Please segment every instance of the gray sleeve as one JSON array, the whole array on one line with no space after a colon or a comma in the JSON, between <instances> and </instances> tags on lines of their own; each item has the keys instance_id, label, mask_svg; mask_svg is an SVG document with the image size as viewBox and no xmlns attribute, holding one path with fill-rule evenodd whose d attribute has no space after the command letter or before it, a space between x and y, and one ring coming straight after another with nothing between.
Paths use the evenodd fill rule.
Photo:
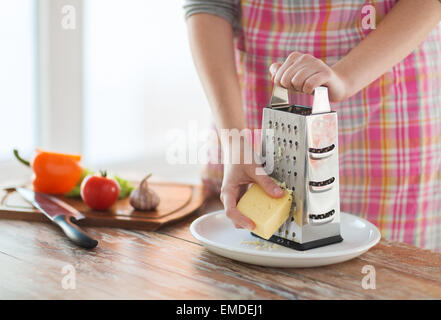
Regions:
<instances>
[{"instance_id":1,"label":"gray sleeve","mask_svg":"<svg viewBox=\"0 0 441 320\"><path fill-rule=\"evenodd\" d=\"M187 18L194 14L199 13L207 13L215 15L225 19L230 22L235 32L239 29L240 13L240 8L239 4L240 0L184 0L184 4L183 6L185 13L185 18Z\"/></svg>"}]
</instances>

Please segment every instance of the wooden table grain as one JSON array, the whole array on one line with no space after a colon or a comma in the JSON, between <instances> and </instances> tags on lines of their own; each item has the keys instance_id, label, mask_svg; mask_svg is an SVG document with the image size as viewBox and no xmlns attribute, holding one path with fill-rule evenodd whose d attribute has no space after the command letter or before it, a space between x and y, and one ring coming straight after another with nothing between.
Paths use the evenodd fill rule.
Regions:
<instances>
[{"instance_id":1,"label":"wooden table grain","mask_svg":"<svg viewBox=\"0 0 441 320\"><path fill-rule=\"evenodd\" d=\"M70 243L54 225L48 223L0 220L0 299L7 299L441 299L441 254L403 244L381 240L379 244L358 258L339 264L316 268L294 269L281 269L255 266L237 262L210 253L189 234L189 224L200 215L221 208L220 202L212 199L193 215L178 223L154 232L105 228L87 228L88 232L99 240L99 246L91 251L83 250ZM376 275L376 289L363 289L362 280L364 276L361 269L366 265L374 266Z\"/></svg>"}]
</instances>

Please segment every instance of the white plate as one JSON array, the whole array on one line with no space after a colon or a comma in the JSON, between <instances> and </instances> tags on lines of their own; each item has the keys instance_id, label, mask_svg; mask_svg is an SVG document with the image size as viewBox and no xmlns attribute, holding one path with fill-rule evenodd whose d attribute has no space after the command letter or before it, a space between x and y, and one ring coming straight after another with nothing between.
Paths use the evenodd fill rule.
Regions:
<instances>
[{"instance_id":1,"label":"white plate","mask_svg":"<svg viewBox=\"0 0 441 320\"><path fill-rule=\"evenodd\" d=\"M333 264L349 260L362 254L378 243L381 237L378 227L363 219L346 213L341 213L341 234L343 238L342 242L305 251L300 251L280 246L275 246L270 242L253 237L248 230L240 229L235 229L232 223L221 210L201 216L191 224L190 229L193 236L209 250L219 255L243 262L262 266L281 267L313 267Z\"/></svg>"}]
</instances>

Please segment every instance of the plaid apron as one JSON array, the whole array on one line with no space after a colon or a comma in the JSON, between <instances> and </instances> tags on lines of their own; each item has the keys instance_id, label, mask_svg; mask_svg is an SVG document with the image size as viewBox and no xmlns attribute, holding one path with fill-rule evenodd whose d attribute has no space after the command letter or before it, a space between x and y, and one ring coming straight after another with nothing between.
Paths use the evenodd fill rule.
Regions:
<instances>
[{"instance_id":1,"label":"plaid apron","mask_svg":"<svg viewBox=\"0 0 441 320\"><path fill-rule=\"evenodd\" d=\"M337 111L339 120L339 142L341 210L361 216L378 226L385 238L437 250L441 250L441 24L436 27L422 44L407 57L367 87L343 102L330 104ZM272 87L268 70L273 61L282 61L293 51L311 54L330 65L335 64L371 32L362 28L362 7L368 3L375 6L377 25L398 0L367 1L363 0L282 0L275 1L255 0L242 0L241 5L241 26L236 42L237 63L248 127L260 129L263 109L270 99ZM222 165L209 164L204 174L206 184L209 179L212 186L220 187ZM299 96L296 103L311 105L311 97Z\"/></svg>"}]
</instances>

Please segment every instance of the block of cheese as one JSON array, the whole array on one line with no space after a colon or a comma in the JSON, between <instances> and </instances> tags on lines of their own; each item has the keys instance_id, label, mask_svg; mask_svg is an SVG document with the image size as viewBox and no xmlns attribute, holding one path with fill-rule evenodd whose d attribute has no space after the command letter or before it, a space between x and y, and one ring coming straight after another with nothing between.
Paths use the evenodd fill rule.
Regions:
<instances>
[{"instance_id":1,"label":"block of cheese","mask_svg":"<svg viewBox=\"0 0 441 320\"><path fill-rule=\"evenodd\" d=\"M244 215L251 219L255 223L256 227L252 232L257 235L267 240L274 234L277 230L288 218L292 202L292 191L284 189L286 194L280 198L273 198L267 194L265 192L258 184L253 184L238 202L237 209Z\"/></svg>"}]
</instances>

